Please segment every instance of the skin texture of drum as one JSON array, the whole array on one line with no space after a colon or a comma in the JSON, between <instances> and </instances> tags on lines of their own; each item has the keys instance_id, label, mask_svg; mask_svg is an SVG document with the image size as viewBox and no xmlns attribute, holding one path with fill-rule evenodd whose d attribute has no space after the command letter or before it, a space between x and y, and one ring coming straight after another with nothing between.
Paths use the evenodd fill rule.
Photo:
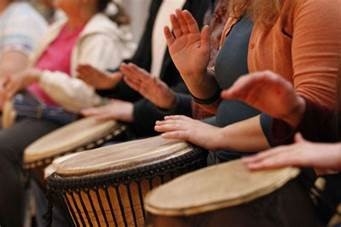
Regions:
<instances>
[{"instance_id":1,"label":"skin texture of drum","mask_svg":"<svg viewBox=\"0 0 341 227\"><path fill-rule=\"evenodd\" d=\"M187 216L174 217L158 215L148 214L147 221L149 227L194 227L211 227L222 226L245 227L255 226L268 227L299 227L308 226L313 227L322 226L317 219L312 203L304 188L301 187L298 182L294 180L288 183L282 188L272 193L245 204L226 208L195 215Z\"/></svg>"},{"instance_id":2,"label":"skin texture of drum","mask_svg":"<svg viewBox=\"0 0 341 227\"><path fill-rule=\"evenodd\" d=\"M165 140L160 137L153 137L147 139L118 144L97 149L83 152L59 164L56 169L56 173L47 178L49 193L55 201L64 201L71 215L76 226L145 226L145 215L143 201L144 196L152 189L180 175L202 167L206 165L206 153L201 151L195 151L192 147L187 144L182 142Z\"/></svg>"},{"instance_id":3,"label":"skin texture of drum","mask_svg":"<svg viewBox=\"0 0 341 227\"><path fill-rule=\"evenodd\" d=\"M38 176L43 179L43 169L56 158L67 154L98 147L107 141L120 135L125 129L123 125L121 125L114 121L100 122L93 118L84 118L73 123L69 124L46 135L36 141L26 148L24 154L24 168L36 171Z\"/></svg>"},{"instance_id":4,"label":"skin texture of drum","mask_svg":"<svg viewBox=\"0 0 341 227\"><path fill-rule=\"evenodd\" d=\"M243 164L239 161L232 161L232 162L221 164L190 173L180 177L154 190L145 197L145 206L148 213L147 220L147 226L164 227L171 227L175 226L179 227L202 226L209 227L222 226L245 227L253 226L270 227L274 226L278 227L321 226L318 220L311 200L309 196L307 188L302 184L297 176L299 170L292 168L287 168L276 170L253 172L249 172Z\"/></svg>"}]
</instances>

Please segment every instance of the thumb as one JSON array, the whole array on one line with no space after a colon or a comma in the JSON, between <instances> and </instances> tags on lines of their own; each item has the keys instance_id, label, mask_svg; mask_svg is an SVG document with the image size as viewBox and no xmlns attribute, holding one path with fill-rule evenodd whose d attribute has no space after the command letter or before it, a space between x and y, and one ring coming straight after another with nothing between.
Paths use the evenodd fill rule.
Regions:
<instances>
[{"instance_id":1,"label":"thumb","mask_svg":"<svg viewBox=\"0 0 341 227\"><path fill-rule=\"evenodd\" d=\"M295 142L298 143L305 142L306 141L301 134L302 133L296 133L295 136Z\"/></svg>"},{"instance_id":2,"label":"thumb","mask_svg":"<svg viewBox=\"0 0 341 227\"><path fill-rule=\"evenodd\" d=\"M210 47L210 38L211 34L210 29L208 25L205 25L202 30L201 33L201 47L208 50Z\"/></svg>"}]
</instances>

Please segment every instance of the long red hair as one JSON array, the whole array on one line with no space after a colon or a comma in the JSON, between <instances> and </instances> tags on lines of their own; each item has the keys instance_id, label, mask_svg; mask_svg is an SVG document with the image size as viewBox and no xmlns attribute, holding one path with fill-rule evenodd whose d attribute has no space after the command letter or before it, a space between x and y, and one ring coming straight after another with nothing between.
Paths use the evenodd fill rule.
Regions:
<instances>
[{"instance_id":1,"label":"long red hair","mask_svg":"<svg viewBox=\"0 0 341 227\"><path fill-rule=\"evenodd\" d=\"M245 14L249 15L255 23L260 23L265 25L269 25L273 24L278 17L283 1L284 0L230 0L229 3L229 10L230 14L236 17L239 17Z\"/></svg>"}]
</instances>

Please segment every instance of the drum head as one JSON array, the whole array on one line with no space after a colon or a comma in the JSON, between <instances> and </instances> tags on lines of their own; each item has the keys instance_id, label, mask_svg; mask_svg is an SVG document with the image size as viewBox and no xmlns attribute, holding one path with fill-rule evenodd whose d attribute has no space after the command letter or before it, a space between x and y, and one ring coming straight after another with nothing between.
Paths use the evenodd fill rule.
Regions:
<instances>
[{"instance_id":1,"label":"drum head","mask_svg":"<svg viewBox=\"0 0 341 227\"><path fill-rule=\"evenodd\" d=\"M147 195L145 199L145 206L146 210L153 214L169 216L183 216L197 214L210 211L242 204L250 201L270 193L281 187L291 179L298 175L299 170L295 168L286 168L274 170L251 172L238 160L202 169L182 176L159 187Z\"/></svg>"},{"instance_id":2,"label":"drum head","mask_svg":"<svg viewBox=\"0 0 341 227\"><path fill-rule=\"evenodd\" d=\"M102 174L107 173L124 172L131 169L135 169L139 167L150 165L175 158L183 155L193 150L187 143L173 140L168 140L164 139L160 136L122 143L95 149L82 152L55 165L56 173L57 175L66 177L69 176L85 176L91 174L101 173Z\"/></svg>"},{"instance_id":3,"label":"drum head","mask_svg":"<svg viewBox=\"0 0 341 227\"><path fill-rule=\"evenodd\" d=\"M50 133L42 137L27 147L24 153L24 162L27 163L35 162L42 159L51 157L55 157L61 154L72 151L91 142L101 139L108 135L113 131L122 127L114 121L108 121L102 122L98 121L94 118L84 118L61 128Z\"/></svg>"}]
</instances>

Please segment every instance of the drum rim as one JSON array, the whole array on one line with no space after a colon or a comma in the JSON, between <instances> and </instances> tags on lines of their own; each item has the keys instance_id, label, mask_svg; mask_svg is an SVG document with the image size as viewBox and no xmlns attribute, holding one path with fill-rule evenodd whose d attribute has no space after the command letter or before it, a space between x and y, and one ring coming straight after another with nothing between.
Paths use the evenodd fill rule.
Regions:
<instances>
[{"instance_id":1,"label":"drum rim","mask_svg":"<svg viewBox=\"0 0 341 227\"><path fill-rule=\"evenodd\" d=\"M94 138L92 142L84 141L80 141L76 148L71 148L70 149L71 145L67 145L60 148L58 152L53 152L49 151L47 156L38 158L37 159L36 155L27 156L27 150L35 144L54 133L59 133L64 127L62 127L45 135L32 143L25 149L24 154L23 160L23 165L25 169L29 169L47 165L51 163L55 158L68 154L95 148L100 146L114 137L119 135L126 130L126 126L118 122L114 121L109 121L109 123L113 123L111 127L99 134L96 134L96 138ZM85 118L80 120L81 121L89 120ZM66 125L66 128L71 125ZM80 123L78 121L73 123Z\"/></svg>"},{"instance_id":2,"label":"drum rim","mask_svg":"<svg viewBox=\"0 0 341 227\"><path fill-rule=\"evenodd\" d=\"M115 186L126 183L146 179L151 179L157 176L164 176L171 173L175 173L187 169L195 170L197 166L202 167L206 166L206 151L199 149L191 148L189 152L178 157L172 159L159 162L131 168L127 169L123 172L109 170L101 173L101 175L91 174L80 176L60 176L55 172L46 179L49 190L54 191L81 191L92 188Z\"/></svg>"}]
</instances>

